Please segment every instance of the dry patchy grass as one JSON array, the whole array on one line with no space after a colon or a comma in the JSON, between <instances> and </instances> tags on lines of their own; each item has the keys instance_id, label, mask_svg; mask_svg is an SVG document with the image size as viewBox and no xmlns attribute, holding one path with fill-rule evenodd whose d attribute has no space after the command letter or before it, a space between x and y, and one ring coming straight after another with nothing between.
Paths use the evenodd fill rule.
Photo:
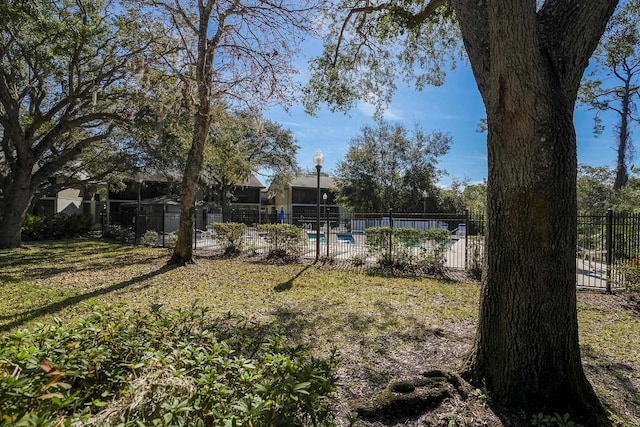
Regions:
<instances>
[{"instance_id":1,"label":"dry patchy grass","mask_svg":"<svg viewBox=\"0 0 640 427\"><path fill-rule=\"evenodd\" d=\"M272 265L259 262L200 258L196 264L178 268L167 267L168 252L162 249L137 248L89 240L26 245L22 250L0 251L0 335L16 329L29 327L39 322L50 322L53 316L71 322L92 311L92 306L109 305L121 310L149 310L152 304L161 304L167 309L200 305L209 307L213 315L238 314L282 328L290 338L306 345L319 354L325 354L335 345L341 353L339 404L340 422L347 426L348 401L362 398L385 386L391 378L413 376L430 369L457 369L471 346L476 322L479 288L478 284L426 279L387 277L369 274L365 270L307 265ZM636 338L640 325L640 304L626 295L607 295L580 292L579 297L580 338L587 374L602 400L625 425L640 424L640 341ZM485 408L478 392L475 400L468 402L449 400L437 410L411 420L396 420L391 423L371 422L362 425L502 425L497 416ZM465 424L451 424L455 420Z\"/></svg>"}]
</instances>

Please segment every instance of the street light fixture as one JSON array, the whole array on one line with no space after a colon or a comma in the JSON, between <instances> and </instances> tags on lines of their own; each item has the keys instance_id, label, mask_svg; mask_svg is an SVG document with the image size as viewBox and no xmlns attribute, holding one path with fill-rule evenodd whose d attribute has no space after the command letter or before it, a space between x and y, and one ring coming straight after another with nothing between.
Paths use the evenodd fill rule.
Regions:
<instances>
[{"instance_id":1,"label":"street light fixture","mask_svg":"<svg viewBox=\"0 0 640 427\"><path fill-rule=\"evenodd\" d=\"M135 217L135 240L136 244L140 244L140 236L141 232L140 223L141 199L141 189L143 182L143 176L141 172L136 175L137 189L137 205Z\"/></svg>"},{"instance_id":2,"label":"street light fixture","mask_svg":"<svg viewBox=\"0 0 640 427\"><path fill-rule=\"evenodd\" d=\"M317 174L317 199L316 197L317 205L316 232L316 254L315 261L317 262L319 258L320 244L320 172L324 162L324 156L319 148L313 156L313 161L316 168Z\"/></svg>"},{"instance_id":3,"label":"street light fixture","mask_svg":"<svg viewBox=\"0 0 640 427\"><path fill-rule=\"evenodd\" d=\"M325 214L326 232L326 239L325 237L326 243L326 258L328 262L329 256L329 218L327 206L327 200L328 198L327 193L324 193L323 196Z\"/></svg>"},{"instance_id":4,"label":"street light fixture","mask_svg":"<svg viewBox=\"0 0 640 427\"><path fill-rule=\"evenodd\" d=\"M426 202L428 195L428 193L426 189L422 191L423 203L423 220L426 214Z\"/></svg>"}]
</instances>

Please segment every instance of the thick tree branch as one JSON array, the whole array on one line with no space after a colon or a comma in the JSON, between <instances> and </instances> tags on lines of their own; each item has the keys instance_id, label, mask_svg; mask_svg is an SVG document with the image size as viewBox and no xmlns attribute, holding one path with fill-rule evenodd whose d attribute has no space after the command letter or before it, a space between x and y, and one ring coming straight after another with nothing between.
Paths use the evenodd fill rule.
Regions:
<instances>
[{"instance_id":1,"label":"thick tree branch","mask_svg":"<svg viewBox=\"0 0 640 427\"><path fill-rule=\"evenodd\" d=\"M477 85L483 97L486 93L489 85L488 80L491 54L489 36L489 29L488 10L487 0L468 1L466 0L449 0L456 14L461 30L462 36L466 51L469 57L471 65Z\"/></svg>"},{"instance_id":2,"label":"thick tree branch","mask_svg":"<svg viewBox=\"0 0 640 427\"><path fill-rule=\"evenodd\" d=\"M539 40L542 49L554 68L556 75L563 81L568 101L573 102L581 81L582 76L590 58L597 45L609 19L619 0L604 0L593 2L585 2L581 0L546 0L539 11L537 20Z\"/></svg>"},{"instance_id":3,"label":"thick tree branch","mask_svg":"<svg viewBox=\"0 0 640 427\"><path fill-rule=\"evenodd\" d=\"M448 0L431 0L421 11L413 16L410 20L408 24L409 28L417 27L431 17L436 11L440 7L446 4Z\"/></svg>"},{"instance_id":4,"label":"thick tree branch","mask_svg":"<svg viewBox=\"0 0 640 427\"><path fill-rule=\"evenodd\" d=\"M53 145L57 142L59 137L65 133L75 129L78 129L84 125L97 121L116 122L124 123L127 120L115 113L92 113L69 120L64 120L60 121L48 132L43 136L33 149L34 155L38 158L43 155L46 151L52 149ZM109 129L114 125L111 123Z\"/></svg>"},{"instance_id":5,"label":"thick tree branch","mask_svg":"<svg viewBox=\"0 0 640 427\"><path fill-rule=\"evenodd\" d=\"M51 176L64 165L78 157L85 148L96 142L104 140L110 136L116 125L111 125L102 133L88 137L74 144L73 148L64 151L58 156L42 165L33 175L32 184L31 184L34 189L38 188L41 182Z\"/></svg>"}]
</instances>

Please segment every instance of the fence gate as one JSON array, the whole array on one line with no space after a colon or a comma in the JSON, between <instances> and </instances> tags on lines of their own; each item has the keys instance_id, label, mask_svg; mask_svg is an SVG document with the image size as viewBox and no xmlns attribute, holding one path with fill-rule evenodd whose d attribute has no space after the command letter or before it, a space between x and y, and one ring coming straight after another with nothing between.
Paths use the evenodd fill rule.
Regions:
<instances>
[{"instance_id":1,"label":"fence gate","mask_svg":"<svg viewBox=\"0 0 640 427\"><path fill-rule=\"evenodd\" d=\"M604 215L582 215L578 217L577 261L577 286L604 289L609 292L624 287L624 270L627 266L640 264L640 214L634 214L618 213L609 209Z\"/></svg>"}]
</instances>

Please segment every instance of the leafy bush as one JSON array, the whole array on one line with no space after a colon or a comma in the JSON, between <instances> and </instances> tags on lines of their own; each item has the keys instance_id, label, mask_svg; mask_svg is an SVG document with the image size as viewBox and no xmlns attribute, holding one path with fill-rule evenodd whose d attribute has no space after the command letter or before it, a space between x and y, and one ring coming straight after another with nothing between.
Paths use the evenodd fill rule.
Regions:
<instances>
[{"instance_id":1,"label":"leafy bush","mask_svg":"<svg viewBox=\"0 0 640 427\"><path fill-rule=\"evenodd\" d=\"M169 249L173 249L176 246L178 238L178 234L176 233L170 233L168 236L167 246Z\"/></svg>"},{"instance_id":2,"label":"leafy bush","mask_svg":"<svg viewBox=\"0 0 640 427\"><path fill-rule=\"evenodd\" d=\"M144 246L151 247L152 247L156 246L158 239L159 235L156 231L152 230L147 230L141 238L140 240L140 244Z\"/></svg>"},{"instance_id":3,"label":"leafy bush","mask_svg":"<svg viewBox=\"0 0 640 427\"><path fill-rule=\"evenodd\" d=\"M546 415L539 413L532 417L531 422L531 426L548 427L576 427L576 423L571 419L570 414L566 413L562 415L555 413L552 415Z\"/></svg>"},{"instance_id":4,"label":"leafy bush","mask_svg":"<svg viewBox=\"0 0 640 427\"><path fill-rule=\"evenodd\" d=\"M18 331L0 341L0 415L5 425L154 425L173 426L184 425L325 426L334 425L328 395L335 390L337 357L334 352L326 359L312 358L282 337L241 318L210 319L199 307L164 314L157 305L152 314L135 313L97 312L75 327L66 327L59 321L52 325L40 326L36 331Z\"/></svg>"},{"instance_id":5,"label":"leafy bush","mask_svg":"<svg viewBox=\"0 0 640 427\"><path fill-rule=\"evenodd\" d=\"M57 239L75 237L88 234L92 226L92 219L90 215L77 215L57 214L50 217L48 216L42 217L31 215L27 215L23 224L22 231L22 238L28 240L38 240Z\"/></svg>"},{"instance_id":6,"label":"leafy bush","mask_svg":"<svg viewBox=\"0 0 640 427\"><path fill-rule=\"evenodd\" d=\"M379 263L382 267L396 269L407 269L416 266L430 274L441 274L444 268L444 253L449 239L448 230L436 228L425 230L410 228L394 228L386 226L384 227L371 227L366 229L366 243L370 251L376 255Z\"/></svg>"},{"instance_id":7,"label":"leafy bush","mask_svg":"<svg viewBox=\"0 0 640 427\"><path fill-rule=\"evenodd\" d=\"M135 233L132 228L128 227L124 227L117 225L106 225L103 230L103 238L109 240L114 240L126 243L131 243L135 241Z\"/></svg>"},{"instance_id":8,"label":"leafy bush","mask_svg":"<svg viewBox=\"0 0 640 427\"><path fill-rule=\"evenodd\" d=\"M618 269L619 272L622 277L622 281L625 287L628 292L636 292L640 291L640 263L638 259L633 259L628 261L624 264L619 266Z\"/></svg>"},{"instance_id":9,"label":"leafy bush","mask_svg":"<svg viewBox=\"0 0 640 427\"><path fill-rule=\"evenodd\" d=\"M264 233L264 238L269 246L269 252L267 257L272 259L295 260L300 257L302 249L302 243L304 239L304 235L301 228L290 224L259 224L258 231Z\"/></svg>"},{"instance_id":10,"label":"leafy bush","mask_svg":"<svg viewBox=\"0 0 640 427\"><path fill-rule=\"evenodd\" d=\"M363 256L359 255L355 255L351 257L351 264L352 262L353 266L358 267L362 266L366 263L366 259Z\"/></svg>"},{"instance_id":11,"label":"leafy bush","mask_svg":"<svg viewBox=\"0 0 640 427\"><path fill-rule=\"evenodd\" d=\"M469 236L467 240L468 248L468 267L471 277L477 280L481 280L484 267L484 236Z\"/></svg>"},{"instance_id":12,"label":"leafy bush","mask_svg":"<svg viewBox=\"0 0 640 427\"><path fill-rule=\"evenodd\" d=\"M247 230L247 226L243 223L224 222L220 223L212 223L214 234L221 244L224 250L225 255L236 255L241 253Z\"/></svg>"},{"instance_id":13,"label":"leafy bush","mask_svg":"<svg viewBox=\"0 0 640 427\"><path fill-rule=\"evenodd\" d=\"M40 240L44 239L46 235L45 231L46 229L46 221L45 217L35 215L27 214L23 223L22 230L22 239Z\"/></svg>"}]
</instances>

